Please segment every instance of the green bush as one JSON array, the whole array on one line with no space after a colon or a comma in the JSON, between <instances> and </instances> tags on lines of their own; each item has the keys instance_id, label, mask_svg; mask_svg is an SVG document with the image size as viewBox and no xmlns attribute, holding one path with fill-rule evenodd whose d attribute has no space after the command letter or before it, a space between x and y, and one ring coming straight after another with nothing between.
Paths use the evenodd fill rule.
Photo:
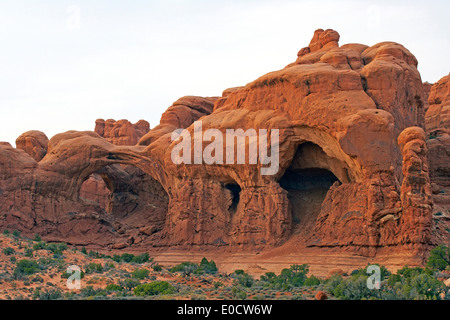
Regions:
<instances>
[{"instance_id":1,"label":"green bush","mask_svg":"<svg viewBox=\"0 0 450 320\"><path fill-rule=\"evenodd\" d=\"M39 270L38 264L35 260L31 260L23 259L19 261L18 260L16 267L14 271L14 275L16 278L20 278L20 277L29 275L33 274Z\"/></svg>"},{"instance_id":2,"label":"green bush","mask_svg":"<svg viewBox=\"0 0 450 320\"><path fill-rule=\"evenodd\" d=\"M434 277L432 270L418 267L411 268L406 265L395 274L390 274L387 270L383 272L384 267L380 267L382 276L380 289L368 289L367 284L368 275L364 272L367 268L355 270L350 277L345 279L339 275L334 275L326 281L326 290L336 297L340 299L360 300L361 299L406 300L427 299L440 299L440 294L445 292L445 285Z\"/></svg>"},{"instance_id":3,"label":"green bush","mask_svg":"<svg viewBox=\"0 0 450 320\"><path fill-rule=\"evenodd\" d=\"M427 262L426 266L431 269L441 271L446 269L450 264L450 247L448 247L444 245L439 245L431 250Z\"/></svg>"},{"instance_id":4,"label":"green bush","mask_svg":"<svg viewBox=\"0 0 450 320\"><path fill-rule=\"evenodd\" d=\"M134 294L137 296L141 296L160 295L172 294L176 291L174 287L166 281L154 281L154 282L142 284L137 286L134 290Z\"/></svg>"},{"instance_id":5,"label":"green bush","mask_svg":"<svg viewBox=\"0 0 450 320\"><path fill-rule=\"evenodd\" d=\"M311 276L307 278L304 282L304 286L316 286L320 284L320 279L319 279L313 275L311 275Z\"/></svg>"},{"instance_id":6,"label":"green bush","mask_svg":"<svg viewBox=\"0 0 450 320\"><path fill-rule=\"evenodd\" d=\"M295 265L291 265L290 269L295 273L301 273L305 275L308 274L309 270L309 266L306 264L299 265L297 264L293 264Z\"/></svg>"},{"instance_id":7,"label":"green bush","mask_svg":"<svg viewBox=\"0 0 450 320\"><path fill-rule=\"evenodd\" d=\"M33 240L33 241L37 242L41 242L42 241L41 237L37 234L35 234L35 236Z\"/></svg>"},{"instance_id":8,"label":"green bush","mask_svg":"<svg viewBox=\"0 0 450 320\"><path fill-rule=\"evenodd\" d=\"M232 290L232 294L235 299L244 300L247 298L247 294L243 288L239 286L233 286Z\"/></svg>"},{"instance_id":9,"label":"green bush","mask_svg":"<svg viewBox=\"0 0 450 320\"><path fill-rule=\"evenodd\" d=\"M127 278L129 279L121 280L119 281L119 285L124 288L128 290L129 291L134 289L132 288L134 288L141 284L140 283L138 280Z\"/></svg>"},{"instance_id":10,"label":"green bush","mask_svg":"<svg viewBox=\"0 0 450 320\"><path fill-rule=\"evenodd\" d=\"M54 288L51 289L42 291L39 289L35 289L35 291L33 293L33 299L46 300L54 300L58 299L62 297L62 294L60 290L55 288L53 289Z\"/></svg>"},{"instance_id":11,"label":"green bush","mask_svg":"<svg viewBox=\"0 0 450 320\"><path fill-rule=\"evenodd\" d=\"M14 249L10 247L7 247L3 249L3 253L6 255L11 255L15 253L15 250Z\"/></svg>"},{"instance_id":12,"label":"green bush","mask_svg":"<svg viewBox=\"0 0 450 320\"><path fill-rule=\"evenodd\" d=\"M13 230L12 233L13 236L16 237L20 237L21 234L20 231L16 230Z\"/></svg>"},{"instance_id":13,"label":"green bush","mask_svg":"<svg viewBox=\"0 0 450 320\"><path fill-rule=\"evenodd\" d=\"M261 281L269 281L274 278L276 278L276 274L273 272L266 272L265 275L261 275L260 278Z\"/></svg>"},{"instance_id":14,"label":"green bush","mask_svg":"<svg viewBox=\"0 0 450 320\"><path fill-rule=\"evenodd\" d=\"M173 273L175 272L179 272L183 273L184 276L190 276L193 272L199 273L200 269L201 270L197 264L190 262L183 262L171 268L169 271Z\"/></svg>"},{"instance_id":15,"label":"green bush","mask_svg":"<svg viewBox=\"0 0 450 320\"><path fill-rule=\"evenodd\" d=\"M155 265L152 266L152 267L155 272L159 272L162 271L162 266L161 266L157 264Z\"/></svg>"},{"instance_id":16,"label":"green bush","mask_svg":"<svg viewBox=\"0 0 450 320\"><path fill-rule=\"evenodd\" d=\"M151 262L154 258L150 258L148 253L144 253L136 256L132 254L128 253L124 253L121 255L115 254L111 257L110 257L113 261L117 262L136 263L141 264L147 262Z\"/></svg>"},{"instance_id":17,"label":"green bush","mask_svg":"<svg viewBox=\"0 0 450 320\"><path fill-rule=\"evenodd\" d=\"M110 291L122 291L123 289L123 287L119 285L115 284L109 284L105 289L105 290Z\"/></svg>"},{"instance_id":18,"label":"green bush","mask_svg":"<svg viewBox=\"0 0 450 320\"><path fill-rule=\"evenodd\" d=\"M133 254L125 253L121 255L121 260L128 263L132 261L134 257L134 255Z\"/></svg>"},{"instance_id":19,"label":"green bush","mask_svg":"<svg viewBox=\"0 0 450 320\"><path fill-rule=\"evenodd\" d=\"M44 242L40 241L36 243L33 246L33 250L37 251L38 250L45 249L46 246Z\"/></svg>"},{"instance_id":20,"label":"green bush","mask_svg":"<svg viewBox=\"0 0 450 320\"><path fill-rule=\"evenodd\" d=\"M218 269L214 261L213 260L209 261L205 258L201 259L200 268L205 271L204 272L208 274L213 274L217 273Z\"/></svg>"},{"instance_id":21,"label":"green bush","mask_svg":"<svg viewBox=\"0 0 450 320\"><path fill-rule=\"evenodd\" d=\"M148 277L148 276L150 272L148 269L143 268L141 269L135 269L132 273L132 277L138 279L142 280Z\"/></svg>"},{"instance_id":22,"label":"green bush","mask_svg":"<svg viewBox=\"0 0 450 320\"><path fill-rule=\"evenodd\" d=\"M93 286L88 286L86 287L81 289L81 295L85 297L105 296L107 296L107 292L104 290L100 288L96 289L93 288Z\"/></svg>"},{"instance_id":23,"label":"green bush","mask_svg":"<svg viewBox=\"0 0 450 320\"><path fill-rule=\"evenodd\" d=\"M28 257L33 257L33 249L29 248L27 248L24 253L25 253L25 256Z\"/></svg>"},{"instance_id":24,"label":"green bush","mask_svg":"<svg viewBox=\"0 0 450 320\"><path fill-rule=\"evenodd\" d=\"M268 272L264 275L260 276L260 279L264 287L276 290L280 290L287 291L294 287L300 287L304 285L308 278L306 276L309 271L309 266L306 264L299 265L294 263L290 268L286 268L281 271L280 275L277 276L274 272ZM319 280L315 277L311 276L311 278L306 285L314 285Z\"/></svg>"},{"instance_id":25,"label":"green bush","mask_svg":"<svg viewBox=\"0 0 450 320\"><path fill-rule=\"evenodd\" d=\"M245 273L240 275L239 275L237 279L237 282L244 287L248 288L252 287L253 283L254 283L254 279L249 275Z\"/></svg>"},{"instance_id":26,"label":"green bush","mask_svg":"<svg viewBox=\"0 0 450 320\"><path fill-rule=\"evenodd\" d=\"M85 268L85 272L88 274L93 273L103 273L103 267L101 263L89 263Z\"/></svg>"},{"instance_id":27,"label":"green bush","mask_svg":"<svg viewBox=\"0 0 450 320\"><path fill-rule=\"evenodd\" d=\"M136 263L142 264L143 263L150 261L149 254L147 253L143 253L143 254L136 256L133 257L131 261L131 262Z\"/></svg>"}]
</instances>

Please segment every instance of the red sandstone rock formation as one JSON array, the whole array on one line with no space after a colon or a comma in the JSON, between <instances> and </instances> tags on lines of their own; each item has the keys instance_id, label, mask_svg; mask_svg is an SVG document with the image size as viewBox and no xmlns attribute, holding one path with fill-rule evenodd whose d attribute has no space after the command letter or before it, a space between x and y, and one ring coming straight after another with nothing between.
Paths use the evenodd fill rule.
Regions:
<instances>
[{"instance_id":1,"label":"red sandstone rock formation","mask_svg":"<svg viewBox=\"0 0 450 320\"><path fill-rule=\"evenodd\" d=\"M430 88L428 101L429 107L427 111L425 120L426 126L426 131L428 136L427 145L429 152L429 171L432 187L434 207L433 214L434 225L437 230L433 233L436 238L436 242L444 242L448 245L450 245L450 215L450 116L450 74L441 79Z\"/></svg>"},{"instance_id":2,"label":"red sandstone rock formation","mask_svg":"<svg viewBox=\"0 0 450 320\"><path fill-rule=\"evenodd\" d=\"M30 131L24 133L16 139L16 147L23 150L27 153L37 161L39 162L46 154L49 141L47 137L43 132L34 130Z\"/></svg>"},{"instance_id":3,"label":"red sandstone rock formation","mask_svg":"<svg viewBox=\"0 0 450 320\"><path fill-rule=\"evenodd\" d=\"M150 130L150 126L148 122L144 120L139 120L137 123L133 124L127 120L121 120L117 121L110 119L106 120L100 119L96 120L95 132L101 136L105 138L110 142L117 145L135 145L139 140L143 136Z\"/></svg>"},{"instance_id":4,"label":"red sandstone rock formation","mask_svg":"<svg viewBox=\"0 0 450 320\"><path fill-rule=\"evenodd\" d=\"M146 128L123 121L96 121L96 133L71 131L54 136L49 142L46 156L38 163L26 153L6 145L0 146L0 183L0 225L30 233L40 233L47 239L117 248L155 246L230 246L234 248L280 246L287 242L293 248L333 248L375 257L380 248L423 254L430 243L432 205L425 135L418 126L425 125L426 93L417 69L417 60L405 47L392 41L369 46L358 44L339 45L339 34L335 31L318 29L308 47L300 51L296 61L283 69L268 73L245 86L228 89L218 98L185 97L178 100L163 114L159 125L139 138ZM174 164L170 153L177 143L170 138L174 129L185 128L193 135L195 120L201 120L203 132L213 127L225 134L227 129L279 129L279 170L273 175L261 175L264 163L236 165L237 153L232 164ZM111 194L103 209L98 200L83 198L82 185L93 173L102 178ZM439 101L430 99L428 111L431 115ZM434 85L429 96L440 96Z\"/></svg>"}]
</instances>

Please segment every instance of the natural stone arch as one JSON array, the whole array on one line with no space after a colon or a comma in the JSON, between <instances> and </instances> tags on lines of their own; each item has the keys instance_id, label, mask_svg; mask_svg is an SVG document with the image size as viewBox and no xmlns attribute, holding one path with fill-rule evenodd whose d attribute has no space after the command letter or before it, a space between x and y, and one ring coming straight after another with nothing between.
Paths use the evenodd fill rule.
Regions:
<instances>
[{"instance_id":1,"label":"natural stone arch","mask_svg":"<svg viewBox=\"0 0 450 320\"><path fill-rule=\"evenodd\" d=\"M145 239L153 242L160 238L160 233L156 232L163 230L169 206L169 195L160 183L155 179L133 164L114 164L105 166L94 173L89 177L98 176L102 180L107 187L106 199L104 199L103 204L84 199L80 196L78 201L83 206L89 209L90 212L96 212L102 220L108 221L119 234L127 233L131 244L139 238L141 242ZM82 190L86 183L90 181L88 178L82 185L80 189Z\"/></svg>"},{"instance_id":2,"label":"natural stone arch","mask_svg":"<svg viewBox=\"0 0 450 320\"><path fill-rule=\"evenodd\" d=\"M319 168L330 170L342 183L359 182L363 177L362 167L359 163L357 158L351 157L344 152L339 144L338 140L328 133L322 130L302 125L287 130L284 141L287 145L286 149L283 154L280 154L280 170L275 179L279 180L287 168L292 164L299 146L306 143L313 144L319 147L321 151L319 158L321 161Z\"/></svg>"}]
</instances>

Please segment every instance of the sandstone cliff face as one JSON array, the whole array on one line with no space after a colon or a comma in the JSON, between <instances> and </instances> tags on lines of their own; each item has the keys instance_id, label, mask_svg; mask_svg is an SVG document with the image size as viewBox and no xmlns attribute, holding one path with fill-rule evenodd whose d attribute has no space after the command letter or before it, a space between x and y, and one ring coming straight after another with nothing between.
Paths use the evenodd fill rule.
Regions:
<instances>
[{"instance_id":1,"label":"sandstone cliff face","mask_svg":"<svg viewBox=\"0 0 450 320\"><path fill-rule=\"evenodd\" d=\"M429 152L429 170L432 187L434 207L433 212L434 225L436 229L433 234L438 242L443 242L450 244L450 214L450 116L450 74L441 79L430 88L428 101L429 107L426 114L426 119L427 145Z\"/></svg>"},{"instance_id":2,"label":"sandstone cliff face","mask_svg":"<svg viewBox=\"0 0 450 320\"><path fill-rule=\"evenodd\" d=\"M222 97L184 97L175 102L162 116L159 125L144 134L146 127L123 121L96 121L96 133L71 131L54 136L49 142L47 154L39 163L26 153L2 144L0 193L2 197L0 225L12 227L32 233L40 232L48 239L88 243L114 248L156 246L227 246L233 248L280 246L288 241L297 247L332 248L374 256L381 247L423 254L430 243L432 205L426 139L424 131L427 91L420 78L415 57L399 43L385 42L371 46L356 44L339 45L339 35L336 31L318 29L309 45L298 53L296 61L280 70L269 73L244 86L224 90ZM194 148L193 140L196 120L201 120L201 134L216 128L226 138L234 138L226 129L276 129L279 133L279 166L272 175L262 175L260 171L268 165L260 162L237 164L238 152L231 153L230 162L219 163L175 164L172 160L172 151L179 141L172 141L172 131L185 128L192 138L185 140ZM98 183L102 179L109 193L107 201L88 197L81 186L92 174ZM438 101L429 101L428 112L432 113ZM430 96L441 95L433 85ZM246 139L243 144L248 152L251 143ZM208 145L204 143L199 151L204 153ZM268 150L276 152L268 141Z\"/></svg>"}]
</instances>

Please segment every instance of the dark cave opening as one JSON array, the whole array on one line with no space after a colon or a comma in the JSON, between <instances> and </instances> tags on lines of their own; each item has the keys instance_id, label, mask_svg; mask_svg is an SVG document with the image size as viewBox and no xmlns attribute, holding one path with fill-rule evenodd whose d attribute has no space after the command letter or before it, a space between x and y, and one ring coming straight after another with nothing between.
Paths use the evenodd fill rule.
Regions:
<instances>
[{"instance_id":1,"label":"dark cave opening","mask_svg":"<svg viewBox=\"0 0 450 320\"><path fill-rule=\"evenodd\" d=\"M319 146L311 143L305 143L304 145L300 145L292 162L279 181L281 187L288 192L288 199L291 205L291 210L293 227L292 230L294 234L300 233L305 236L314 229L315 224L317 217L320 213L322 204L330 188L335 182L340 180L324 165L319 166L326 163L328 160L326 155Z\"/></svg>"},{"instance_id":2,"label":"dark cave opening","mask_svg":"<svg viewBox=\"0 0 450 320\"><path fill-rule=\"evenodd\" d=\"M231 213L235 213L237 209L239 203L240 197L241 187L236 183L229 183L225 185L225 188L229 190L231 192L232 196L232 202L229 208L229 210Z\"/></svg>"}]
</instances>

